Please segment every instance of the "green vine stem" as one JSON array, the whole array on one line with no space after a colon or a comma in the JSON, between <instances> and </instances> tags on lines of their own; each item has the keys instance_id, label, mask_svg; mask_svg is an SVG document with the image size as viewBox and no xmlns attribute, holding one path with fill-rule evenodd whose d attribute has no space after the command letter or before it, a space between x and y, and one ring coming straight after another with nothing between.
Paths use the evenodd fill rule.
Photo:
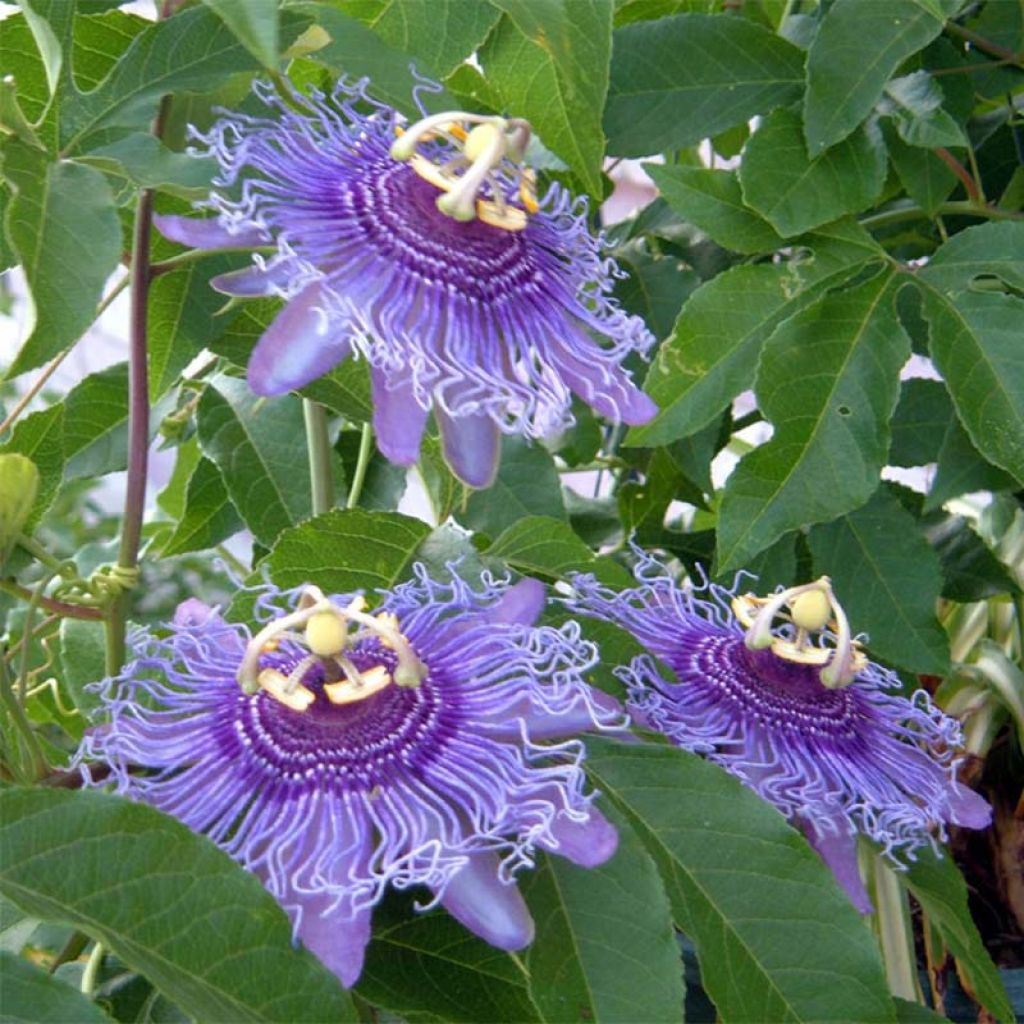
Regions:
<instances>
[{"instance_id":1,"label":"green vine stem","mask_svg":"<svg viewBox=\"0 0 1024 1024\"><path fill-rule=\"evenodd\" d=\"M331 460L331 447L326 412L322 405L309 399L303 399L303 406L308 453L311 484L312 510L314 515L320 515L330 510L334 504L334 487Z\"/></svg>"},{"instance_id":2,"label":"green vine stem","mask_svg":"<svg viewBox=\"0 0 1024 1024\"><path fill-rule=\"evenodd\" d=\"M371 423L365 422L362 428L360 444L357 463L347 497L346 508L351 509L357 506L365 479L373 447L373 432Z\"/></svg>"}]
</instances>

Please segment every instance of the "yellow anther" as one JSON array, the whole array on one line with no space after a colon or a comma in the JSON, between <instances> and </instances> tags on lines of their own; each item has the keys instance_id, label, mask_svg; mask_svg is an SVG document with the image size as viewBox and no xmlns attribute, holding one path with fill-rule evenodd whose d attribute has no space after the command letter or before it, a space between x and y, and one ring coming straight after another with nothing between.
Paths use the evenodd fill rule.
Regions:
<instances>
[{"instance_id":1,"label":"yellow anther","mask_svg":"<svg viewBox=\"0 0 1024 1024\"><path fill-rule=\"evenodd\" d=\"M528 214L535 214L539 211L540 207L536 197L536 176L532 168L524 168L521 175L519 190L519 196L524 208Z\"/></svg>"},{"instance_id":2,"label":"yellow anther","mask_svg":"<svg viewBox=\"0 0 1024 1024\"><path fill-rule=\"evenodd\" d=\"M262 650L265 653L272 653L278 650L280 645L279 640L273 639L268 641L263 645Z\"/></svg>"},{"instance_id":3,"label":"yellow anther","mask_svg":"<svg viewBox=\"0 0 1024 1024\"><path fill-rule=\"evenodd\" d=\"M311 652L322 657L328 657L338 654L345 648L347 639L347 626L343 619L334 611L324 611L313 614L305 627L305 641Z\"/></svg>"},{"instance_id":4,"label":"yellow anther","mask_svg":"<svg viewBox=\"0 0 1024 1024\"><path fill-rule=\"evenodd\" d=\"M817 631L823 629L829 623L832 613L829 598L823 589L815 589L803 592L793 599L790 605L790 613L793 623L803 629L810 631Z\"/></svg>"},{"instance_id":5,"label":"yellow anther","mask_svg":"<svg viewBox=\"0 0 1024 1024\"><path fill-rule=\"evenodd\" d=\"M277 670L272 668L267 668L260 672L257 679L259 686L271 696L282 704L298 712L305 712L315 700L315 694L301 683L289 690L287 677Z\"/></svg>"},{"instance_id":6,"label":"yellow anther","mask_svg":"<svg viewBox=\"0 0 1024 1024\"><path fill-rule=\"evenodd\" d=\"M463 151L465 156L470 162L474 162L480 157L485 155L491 147L495 146L502 134L494 123L484 123L474 127L466 137Z\"/></svg>"},{"instance_id":7,"label":"yellow anther","mask_svg":"<svg viewBox=\"0 0 1024 1024\"><path fill-rule=\"evenodd\" d=\"M330 701L337 705L342 705L359 702L384 689L392 683L392 677L383 665L379 665L360 673L361 683L357 683L347 679L324 685L324 691Z\"/></svg>"}]
</instances>

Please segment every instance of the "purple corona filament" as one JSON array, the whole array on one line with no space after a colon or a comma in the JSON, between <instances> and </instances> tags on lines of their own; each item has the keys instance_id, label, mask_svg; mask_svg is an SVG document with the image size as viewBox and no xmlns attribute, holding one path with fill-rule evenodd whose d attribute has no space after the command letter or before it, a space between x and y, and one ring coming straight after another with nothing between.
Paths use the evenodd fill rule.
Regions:
<instances>
[{"instance_id":1,"label":"purple corona filament","mask_svg":"<svg viewBox=\"0 0 1024 1024\"><path fill-rule=\"evenodd\" d=\"M531 942L534 923L513 879L518 868L531 865L538 850L552 851L588 867L612 856L618 837L586 791L580 730L622 727L624 718L614 700L591 690L581 678L596 656L573 622L558 629L532 626L544 605L544 587L532 579L511 586L485 575L477 592L458 579L438 584L417 565L416 578L387 594L372 629L361 628L361 598L307 599L309 591L281 592L268 584L257 592L257 662L251 665L252 633L194 599L181 604L166 638L141 630L133 638L134 659L120 676L99 684L108 721L87 732L77 761L108 763L118 792L152 805L208 836L259 877L288 912L298 938L349 986L360 976L373 910L387 886L424 886L461 923L500 949L515 950ZM306 602L306 636L288 625L266 644L267 623L294 619ZM252 668L259 682L251 695L238 683ZM402 657L415 667L402 680ZM355 635L342 635L354 621Z\"/></svg>"},{"instance_id":2,"label":"purple corona filament","mask_svg":"<svg viewBox=\"0 0 1024 1024\"><path fill-rule=\"evenodd\" d=\"M776 632L770 643L733 611L745 600L761 606L780 602L738 598L718 585L680 588L653 557L643 556L637 569L638 587L618 592L603 587L590 574L574 578L573 610L611 621L627 630L676 674L678 682L667 682L650 656L641 655L617 672L629 690L628 706L636 721L664 734L682 748L702 754L730 771L802 829L862 913L873 909L857 867L856 836L863 833L898 864L897 856L913 858L915 849L945 839L947 823L982 829L991 820L989 804L955 779L955 752L961 740L959 724L936 708L922 689L907 698L899 694L899 677L855 652L825 646L838 638L829 628L816 646L807 644L795 599L791 623ZM846 657L856 668L840 685L826 685L829 665ZM790 596L811 588L794 588Z\"/></svg>"},{"instance_id":3,"label":"purple corona filament","mask_svg":"<svg viewBox=\"0 0 1024 1024\"><path fill-rule=\"evenodd\" d=\"M439 191L437 174L421 174L426 158L396 145L400 116L367 96L364 84L338 84L332 95L291 93L284 98L266 83L253 86L272 117L227 114L199 139L221 165L218 189L204 205L216 211L215 220L165 216L154 219L165 236L197 248L269 246L277 251L251 268L215 278L214 287L235 296L279 295L289 301L259 341L249 361L248 380L256 394L273 395L299 388L357 352L371 363L375 430L380 449L393 463L414 464L430 409L435 413L447 459L461 480L485 487L496 473L501 432L542 437L569 425L572 393L609 419L638 425L651 419L657 408L631 381L621 364L633 352L645 353L654 341L640 318L626 315L609 293L619 270L587 227L587 203L555 185L527 217L520 204L522 175L502 157L482 179L471 166L463 182L478 185L485 205L521 214L522 230L507 229L474 214L464 190ZM441 169L481 150L484 165L493 132L453 152L450 131L423 136Z\"/></svg>"}]
</instances>

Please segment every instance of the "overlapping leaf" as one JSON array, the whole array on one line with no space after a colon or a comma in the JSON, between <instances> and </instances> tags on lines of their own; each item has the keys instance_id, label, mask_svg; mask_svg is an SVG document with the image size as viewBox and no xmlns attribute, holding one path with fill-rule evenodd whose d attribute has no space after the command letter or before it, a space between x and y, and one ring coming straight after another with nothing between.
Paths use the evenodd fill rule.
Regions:
<instances>
[{"instance_id":1,"label":"overlapping leaf","mask_svg":"<svg viewBox=\"0 0 1024 1024\"><path fill-rule=\"evenodd\" d=\"M762 355L756 388L760 407L776 429L771 440L745 457L729 479L721 505L718 535L718 567L721 572L737 569L787 531L811 523L828 521L863 504L876 489L890 444L889 421L898 396L898 373L910 352L910 343L893 310L896 287L888 269L855 287L825 297L787 321L775 332Z\"/></svg>"}]
</instances>

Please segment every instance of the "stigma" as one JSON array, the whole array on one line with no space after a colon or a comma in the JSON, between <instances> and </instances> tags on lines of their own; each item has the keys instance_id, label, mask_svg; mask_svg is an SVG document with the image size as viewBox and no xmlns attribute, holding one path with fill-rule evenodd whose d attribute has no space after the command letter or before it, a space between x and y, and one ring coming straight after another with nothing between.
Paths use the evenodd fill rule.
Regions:
<instances>
[{"instance_id":1,"label":"stigma","mask_svg":"<svg viewBox=\"0 0 1024 1024\"><path fill-rule=\"evenodd\" d=\"M769 649L780 658L795 663L821 667L819 677L823 685L830 689L842 688L852 683L858 673L867 668L867 659L851 632L848 619L833 591L829 577L823 575L818 581L790 588L766 598L748 594L733 598L732 607L739 622L746 628L745 643L750 650ZM779 617L796 628L788 635L775 634L772 627ZM831 641L831 647L812 642L812 636L825 637Z\"/></svg>"},{"instance_id":2,"label":"stigma","mask_svg":"<svg viewBox=\"0 0 1024 1024\"><path fill-rule=\"evenodd\" d=\"M529 215L538 212L535 175L521 164L532 131L527 121L453 111L426 117L405 129L396 128L398 135L390 150L393 159L408 163L417 174L440 191L435 204L441 213L458 221L468 222L475 219L503 230L520 231L526 227ZM501 173L511 173L516 183L519 206L510 202ZM450 148L442 151L443 162L438 162L438 146L428 156L420 148L422 144L441 141Z\"/></svg>"},{"instance_id":3,"label":"stigma","mask_svg":"<svg viewBox=\"0 0 1024 1024\"><path fill-rule=\"evenodd\" d=\"M318 695L303 682L311 668L321 665L327 679L322 688L323 694L331 704L348 705L365 700L390 686L419 687L428 671L400 630L398 619L390 613L367 614L365 598L358 596L344 606L332 602L315 585L303 589L296 610L269 622L249 640L236 676L242 691L250 695L262 691L294 711L305 712L314 704ZM360 670L346 654L354 642L373 636L383 646L395 653L395 666L390 669L383 664ZM275 650L283 639L309 651L286 673L274 667L260 668L260 659L265 653Z\"/></svg>"}]
</instances>

